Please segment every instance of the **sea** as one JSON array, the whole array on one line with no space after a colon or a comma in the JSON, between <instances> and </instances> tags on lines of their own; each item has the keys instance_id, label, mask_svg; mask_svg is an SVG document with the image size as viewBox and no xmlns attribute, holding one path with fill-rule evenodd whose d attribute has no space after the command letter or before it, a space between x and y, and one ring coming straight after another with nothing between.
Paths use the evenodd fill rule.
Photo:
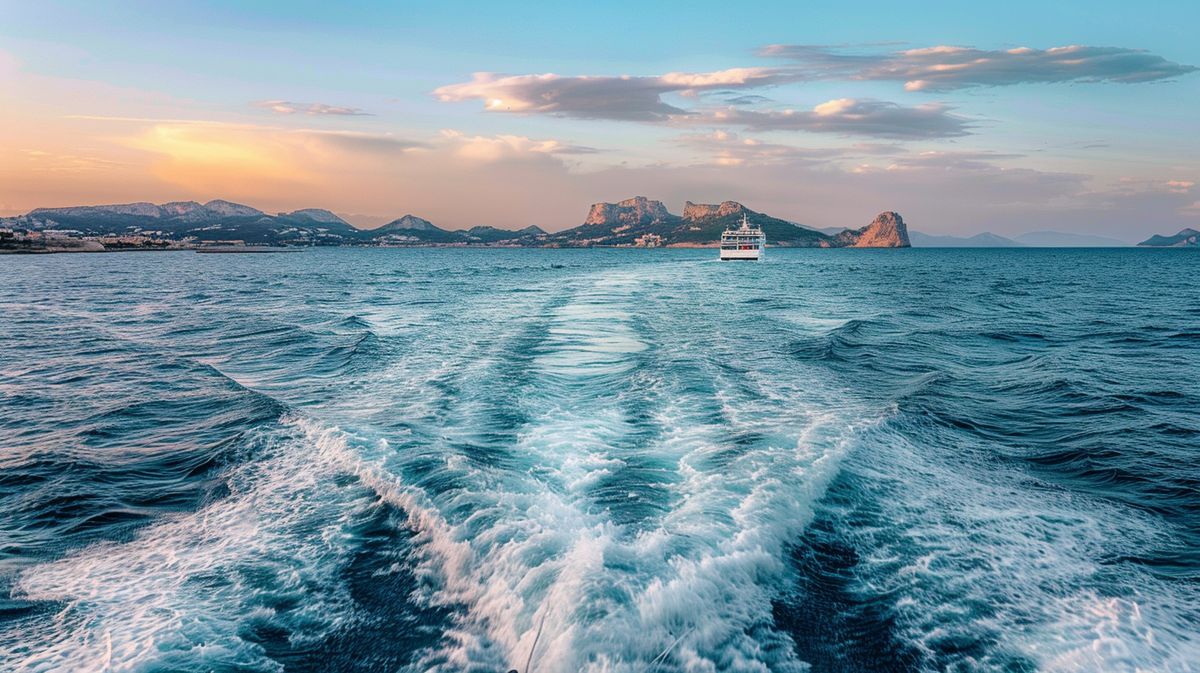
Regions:
<instances>
[{"instance_id":1,"label":"sea","mask_svg":"<svg viewBox=\"0 0 1200 673\"><path fill-rule=\"evenodd\" d=\"M720 263L712 250L314 249L295 254L209 255L179 252L6 256L0 265L0 671L544 673L1042 671L1192 672L1200 670L1200 253L1174 249L770 249L763 263Z\"/></svg>"}]
</instances>

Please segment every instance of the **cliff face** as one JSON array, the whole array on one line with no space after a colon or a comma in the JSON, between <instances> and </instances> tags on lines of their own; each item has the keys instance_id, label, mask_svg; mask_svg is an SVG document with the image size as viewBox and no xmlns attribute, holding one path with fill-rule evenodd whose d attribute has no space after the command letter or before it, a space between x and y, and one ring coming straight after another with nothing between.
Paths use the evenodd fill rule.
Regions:
<instances>
[{"instance_id":1,"label":"cliff face","mask_svg":"<svg viewBox=\"0 0 1200 673\"><path fill-rule=\"evenodd\" d=\"M664 221L672 217L662 202L639 196L616 203L597 203L592 205L584 225L597 225L614 226L629 225L633 226L651 224Z\"/></svg>"},{"instance_id":2,"label":"cliff face","mask_svg":"<svg viewBox=\"0 0 1200 673\"><path fill-rule=\"evenodd\" d=\"M735 201L725 201L719 204L699 204L687 201L681 217L670 213L661 202L639 196L616 203L599 203L592 206L584 224L574 228L549 234L543 243L552 246L643 246L646 236L652 235L660 245L697 246L712 246L718 243L724 230L739 227L744 214L751 224L762 228L771 247L831 247L836 244L827 234L752 210Z\"/></svg>"},{"instance_id":3,"label":"cliff face","mask_svg":"<svg viewBox=\"0 0 1200 673\"><path fill-rule=\"evenodd\" d=\"M716 217L722 217L733 214L740 214L746 209L741 204L733 201L725 201L718 205L706 204L696 204L687 200L684 208L682 217L686 220L693 221Z\"/></svg>"},{"instance_id":4,"label":"cliff face","mask_svg":"<svg viewBox=\"0 0 1200 673\"><path fill-rule=\"evenodd\" d=\"M838 247L891 248L911 247L906 226L902 218L897 212L887 211L880 214L867 226L857 230L849 230L841 232L834 237L834 245Z\"/></svg>"}]
</instances>

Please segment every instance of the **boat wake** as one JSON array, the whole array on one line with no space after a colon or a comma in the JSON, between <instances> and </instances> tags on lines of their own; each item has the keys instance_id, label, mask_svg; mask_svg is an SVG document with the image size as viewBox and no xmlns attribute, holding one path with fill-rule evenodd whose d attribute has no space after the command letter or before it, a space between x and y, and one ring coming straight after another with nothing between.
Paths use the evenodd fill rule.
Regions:
<instances>
[{"instance_id":1,"label":"boat wake","mask_svg":"<svg viewBox=\"0 0 1200 673\"><path fill-rule=\"evenodd\" d=\"M53 373L19 349L0 392L52 419L5 458L12 478L0 479L2 501L52 504L45 475L69 468L38 453L51 424L93 428L89 441L141 477L112 482L111 471L77 468L74 497L119 513L135 491L188 493L130 523L75 532L68 514L49 524L16 507L5 522L31 550L0 568L9 595L0 614L0 669L24 671L535 671L540 672L1039 670L1194 670L1196 603L1186 552L1175 555L1188 523L1127 505L1123 489L1077 488L1078 459L1048 461L1051 446L1075 446L1087 433L1045 435L1036 410L1004 407L1011 399L1076 409L1080 424L1105 414L1188 407L1189 393L1087 398L1082 384L1039 383L1048 331L991 324L977 334L909 317L912 307L781 295L789 261L782 252L768 265L721 265L702 258L655 264L615 263L597 252L591 265L513 266L533 278L498 292L476 266L437 284L417 270L361 274L360 303L319 292L298 316L288 282L266 288L255 306L223 323L155 304L139 318L115 317L84 307L22 318L22 329L95 346L59 354L65 369ZM63 376L96 384L68 400L54 381ZM940 313L974 326L973 307ZM1182 429L1188 417L1173 414L1156 423ZM127 404L132 398L156 396L167 406ZM986 369L997 389L969 378ZM158 449L127 454L121 441ZM1002 428L1021 428L1020 446ZM1177 488L1169 502L1192 502Z\"/></svg>"}]
</instances>

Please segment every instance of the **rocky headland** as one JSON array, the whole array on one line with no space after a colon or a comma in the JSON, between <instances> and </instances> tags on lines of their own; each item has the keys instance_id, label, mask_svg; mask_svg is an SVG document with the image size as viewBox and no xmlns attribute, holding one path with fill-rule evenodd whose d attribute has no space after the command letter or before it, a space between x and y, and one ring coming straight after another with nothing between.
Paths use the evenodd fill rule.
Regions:
<instances>
[{"instance_id":1,"label":"rocky headland","mask_svg":"<svg viewBox=\"0 0 1200 673\"><path fill-rule=\"evenodd\" d=\"M1200 247L1200 231L1190 228L1185 228L1173 236L1155 235L1144 241L1138 243L1138 247Z\"/></svg>"}]
</instances>

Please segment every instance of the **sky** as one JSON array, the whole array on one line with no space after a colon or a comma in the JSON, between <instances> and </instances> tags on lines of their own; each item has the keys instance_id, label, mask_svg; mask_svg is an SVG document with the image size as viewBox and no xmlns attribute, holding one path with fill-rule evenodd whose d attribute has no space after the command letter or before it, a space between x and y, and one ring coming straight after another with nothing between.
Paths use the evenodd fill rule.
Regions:
<instances>
[{"instance_id":1,"label":"sky","mask_svg":"<svg viewBox=\"0 0 1200 673\"><path fill-rule=\"evenodd\" d=\"M88 2L0 0L0 216L68 205L227 199L275 212L311 207L330 209L357 225L371 227L412 212L448 229L481 225L562 229L582 223L590 203L645 195L679 213L685 202L737 200L758 211L816 227L864 226L878 211L897 210L914 229L933 234L1018 233L1041 230L1091 233L1133 241L1200 223L1200 2L1055 2L689 2L685 3L437 2Z\"/></svg>"}]
</instances>

